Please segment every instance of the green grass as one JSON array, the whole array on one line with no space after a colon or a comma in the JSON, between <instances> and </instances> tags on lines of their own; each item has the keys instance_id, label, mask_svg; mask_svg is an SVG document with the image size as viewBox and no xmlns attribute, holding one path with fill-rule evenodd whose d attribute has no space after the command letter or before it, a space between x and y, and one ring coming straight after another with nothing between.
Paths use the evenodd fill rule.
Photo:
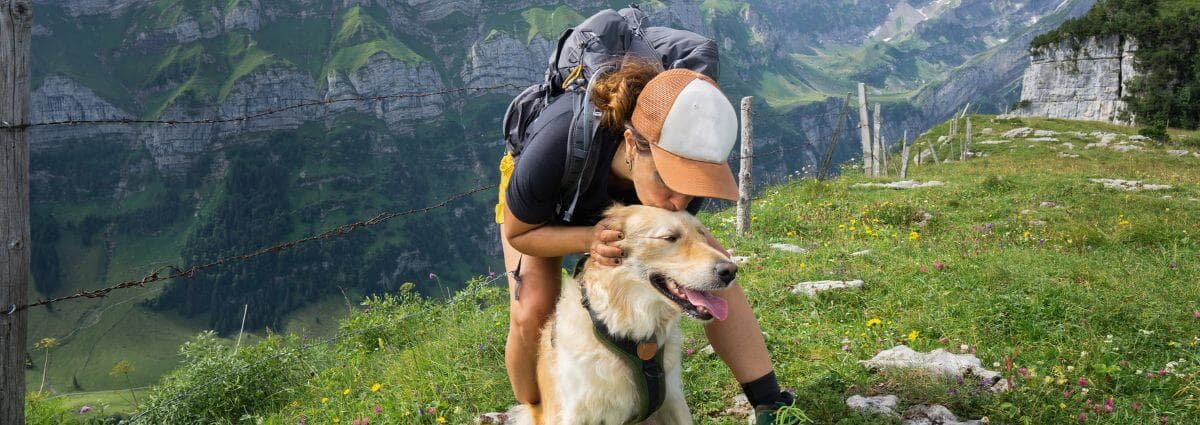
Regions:
<instances>
[{"instance_id":1,"label":"green grass","mask_svg":"<svg viewBox=\"0 0 1200 425\"><path fill-rule=\"evenodd\" d=\"M243 77L262 66L270 63L274 56L273 54L257 49L251 48L243 54L241 59L234 65L233 69L220 88L218 97L218 101L223 101L232 89L234 84Z\"/></svg>"},{"instance_id":2,"label":"green grass","mask_svg":"<svg viewBox=\"0 0 1200 425\"><path fill-rule=\"evenodd\" d=\"M582 23L585 17L571 7L563 5L553 9L543 8L532 8L522 11L521 15L529 26L525 41L528 43L538 36L553 40L557 38L565 29Z\"/></svg>"},{"instance_id":3,"label":"green grass","mask_svg":"<svg viewBox=\"0 0 1200 425\"><path fill-rule=\"evenodd\" d=\"M1174 424L1200 421L1197 344L1200 340L1200 290L1194 285L1200 278L1200 169L1193 158L1168 156L1163 146L1134 154L1083 148L1086 139L1060 133L1061 141L1074 143L1079 158L1059 158L1060 143L1017 143L975 146L988 156L967 161L910 168L910 179L945 181L947 186L906 191L854 188L855 182L876 181L850 169L833 182L797 181L766 189L754 200L752 237L734 236L732 210L700 217L738 255L754 255L738 274L765 332L782 386L795 389L799 409L816 423L873 424L889 421L849 411L843 403L850 394L897 394L903 407L920 403L943 403L961 417L1017 424L1074 423L1085 412L1089 423L1156 423L1162 415ZM507 323L507 293L495 284L476 283L447 302L417 298L413 284L394 297L371 300L341 324L342 340L300 348L285 338L255 349L255 357L197 362L175 372L170 384L149 394L168 395L190 380L233 371L230 364L279 357L307 360L282 363L278 372L237 372L242 385L210 389L165 410L177 418L235 410L251 391L272 396L254 399L247 417L269 423L344 423L366 416L373 422L420 423L467 423L479 412L503 410L513 403L504 372L503 349ZM868 371L856 363L901 343L920 350L973 348L987 369L998 370L1015 384L1012 391L995 395L965 384L917 373ZM698 424L743 423L722 413L739 388L718 358L690 353L684 363L685 392ZM1003 120L973 115L976 142L1019 126L1065 131L1135 133L1135 129L1062 120ZM789 292L797 282L821 279L864 279L865 289L802 298ZM1087 180L1100 177L1137 179L1176 186L1162 192L1116 192ZM707 342L698 323L684 321L685 350L698 353ZM344 312L345 304L330 300L310 307L312 314ZM808 255L782 253L768 247L777 241L810 248ZM919 146L946 133L945 123L918 139ZM1113 413L1087 407L1113 399ZM926 225L915 222L924 212L933 215ZM230 358L220 349L213 359Z\"/></svg>"}]
</instances>

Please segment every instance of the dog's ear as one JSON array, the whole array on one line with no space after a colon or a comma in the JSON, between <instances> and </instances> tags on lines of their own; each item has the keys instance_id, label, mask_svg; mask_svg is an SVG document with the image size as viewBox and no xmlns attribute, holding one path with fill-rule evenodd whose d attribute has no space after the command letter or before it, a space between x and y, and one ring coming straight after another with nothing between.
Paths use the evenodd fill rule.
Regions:
<instances>
[{"instance_id":1,"label":"dog's ear","mask_svg":"<svg viewBox=\"0 0 1200 425\"><path fill-rule=\"evenodd\" d=\"M605 211L603 221L607 223L610 228L615 230L619 230L628 235L626 225L628 218L634 214L636 210L636 206L626 206L615 202L614 205L610 207Z\"/></svg>"}]
</instances>

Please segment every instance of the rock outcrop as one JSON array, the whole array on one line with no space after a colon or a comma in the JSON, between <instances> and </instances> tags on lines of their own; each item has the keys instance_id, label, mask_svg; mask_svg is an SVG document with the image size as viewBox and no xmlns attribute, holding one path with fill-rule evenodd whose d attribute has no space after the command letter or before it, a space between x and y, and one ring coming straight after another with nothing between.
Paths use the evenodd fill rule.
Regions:
<instances>
[{"instance_id":1,"label":"rock outcrop","mask_svg":"<svg viewBox=\"0 0 1200 425\"><path fill-rule=\"evenodd\" d=\"M1104 38L1090 38L1082 42L1071 40L1032 50L1031 65L1024 74L1021 98L1022 107L1014 112L1018 115L1125 123L1129 120L1121 114L1127 106L1121 99L1128 81L1137 75L1134 66L1134 55L1137 49L1137 41L1121 36L1112 36Z\"/></svg>"}]
</instances>

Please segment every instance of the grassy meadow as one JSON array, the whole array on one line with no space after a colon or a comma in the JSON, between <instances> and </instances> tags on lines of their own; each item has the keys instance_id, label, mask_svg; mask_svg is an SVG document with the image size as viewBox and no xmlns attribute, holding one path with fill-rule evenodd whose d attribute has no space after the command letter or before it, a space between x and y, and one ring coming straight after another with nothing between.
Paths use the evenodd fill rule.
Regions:
<instances>
[{"instance_id":1,"label":"grassy meadow","mask_svg":"<svg viewBox=\"0 0 1200 425\"><path fill-rule=\"evenodd\" d=\"M909 179L944 182L945 186L900 190L854 187L856 183L897 180L868 178L850 168L833 181L799 180L766 189L754 200L752 236L735 236L732 209L701 217L736 255L750 257L739 273L763 328L782 383L799 401L785 423L896 424L900 419L860 414L845 407L848 395L899 395L901 412L910 405L938 402L964 419L988 418L992 423L1188 424L1200 422L1200 287L1200 157L1169 155L1168 149L1200 150L1194 133L1173 132L1177 144L1144 143L1148 150L1123 153L1108 149L1084 149L1098 137L1069 133L1113 132L1121 142L1136 129L1063 120L1011 119L972 115L975 149L984 155L964 162L909 166ZM479 413L506 409L513 401L504 371L503 348L507 325L506 291L500 278L484 276L448 301L422 299L410 288L395 295L367 301L341 325L339 335L315 339L276 334L235 353L231 343L205 334L192 339L182 350L183 363L154 388L138 394L146 423L405 424L470 423ZM685 391L698 424L737 424L746 420L724 413L739 388L722 361L701 351L707 343L699 324L685 321ZM1013 389L992 394L969 378L962 381L915 372L868 370L858 363L901 343L923 352L936 349L975 353L986 368L1001 372ZM74 414L77 404L31 396L31 424L100 421L100 413ZM865 288L806 297L790 293L798 282L828 279L865 281ZM982 144L1017 126L1056 131L1057 141L1016 140L999 144ZM1114 178L1172 185L1170 190L1128 192L1105 188L1091 178ZM949 123L936 127L916 141L918 148L948 133ZM771 243L793 244L809 250L804 255L776 250ZM958 156L951 143L940 146L939 157ZM900 161L892 158L892 176Z\"/></svg>"}]
</instances>

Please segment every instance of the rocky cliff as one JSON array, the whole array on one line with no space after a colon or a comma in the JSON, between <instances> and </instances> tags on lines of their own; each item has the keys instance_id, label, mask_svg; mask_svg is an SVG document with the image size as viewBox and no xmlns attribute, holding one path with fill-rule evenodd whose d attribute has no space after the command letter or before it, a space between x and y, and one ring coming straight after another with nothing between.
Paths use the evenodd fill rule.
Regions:
<instances>
[{"instance_id":1,"label":"rocky cliff","mask_svg":"<svg viewBox=\"0 0 1200 425\"><path fill-rule=\"evenodd\" d=\"M1122 114L1126 106L1123 98L1127 83L1135 76L1134 55L1137 49L1137 41L1120 36L1111 36L1102 38L1089 38L1082 42L1070 40L1031 50L1031 66L1025 71L1019 108L1015 111L1018 115L1127 123L1132 119Z\"/></svg>"}]
</instances>

